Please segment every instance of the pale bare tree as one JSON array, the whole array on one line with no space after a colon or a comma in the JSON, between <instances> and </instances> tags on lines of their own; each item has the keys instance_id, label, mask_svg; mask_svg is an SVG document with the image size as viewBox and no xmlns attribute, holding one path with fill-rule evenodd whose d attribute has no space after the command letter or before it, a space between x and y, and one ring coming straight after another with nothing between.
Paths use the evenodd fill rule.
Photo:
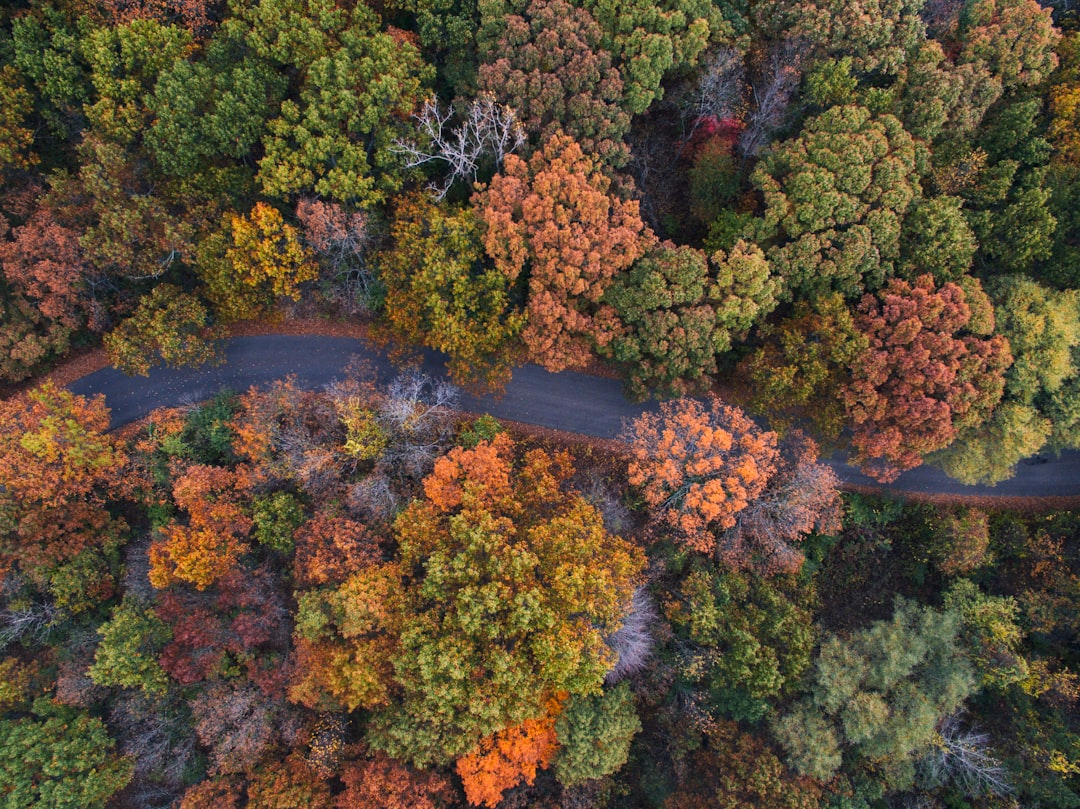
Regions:
<instances>
[{"instance_id":1,"label":"pale bare tree","mask_svg":"<svg viewBox=\"0 0 1080 809\"><path fill-rule=\"evenodd\" d=\"M610 685L615 683L644 669L651 658L654 643L653 628L658 619L654 603L645 587L639 587L635 591L621 627L606 638L605 643L617 654L617 661L605 677L605 682Z\"/></svg>"},{"instance_id":2,"label":"pale bare tree","mask_svg":"<svg viewBox=\"0 0 1080 809\"><path fill-rule=\"evenodd\" d=\"M756 157L770 141L772 137L787 121L802 75L801 69L802 53L805 47L801 42L789 39L774 48L759 80L752 84L752 103L745 127L739 140L739 148L744 157Z\"/></svg>"},{"instance_id":3,"label":"pale bare tree","mask_svg":"<svg viewBox=\"0 0 1080 809\"><path fill-rule=\"evenodd\" d=\"M1012 794L1014 790L1008 779L1008 773L994 754L990 746L990 735L971 726L965 727L960 713L947 717L940 725L936 742L932 750L921 763L928 785L937 786L952 783L970 797L989 795L1004 796Z\"/></svg>"},{"instance_id":4,"label":"pale bare tree","mask_svg":"<svg viewBox=\"0 0 1080 809\"><path fill-rule=\"evenodd\" d=\"M464 110L456 127L449 126L456 116L452 107L443 108L435 98L428 99L415 117L422 144L406 139L397 140L392 150L403 156L407 167L412 168L432 163L443 163L449 172L441 182L432 182L428 187L441 201L458 179L476 183L479 169L485 158L491 158L499 169L506 155L522 147L525 142L525 133L513 109L496 101L493 95L481 92Z\"/></svg>"}]
</instances>

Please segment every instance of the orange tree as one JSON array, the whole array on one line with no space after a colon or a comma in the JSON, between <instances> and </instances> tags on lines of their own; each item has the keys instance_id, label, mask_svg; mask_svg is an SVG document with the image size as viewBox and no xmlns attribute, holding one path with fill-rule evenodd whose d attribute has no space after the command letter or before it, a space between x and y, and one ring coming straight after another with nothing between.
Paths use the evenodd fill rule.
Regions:
<instances>
[{"instance_id":1,"label":"orange tree","mask_svg":"<svg viewBox=\"0 0 1080 809\"><path fill-rule=\"evenodd\" d=\"M115 439L106 433L110 419L102 397L87 399L57 388L50 382L22 396L0 401L0 571L18 562L25 569L48 567L69 560L86 548L104 544L125 527L122 522L112 517L106 507L107 501L124 493L122 484L127 457Z\"/></svg>"},{"instance_id":2,"label":"orange tree","mask_svg":"<svg viewBox=\"0 0 1080 809\"><path fill-rule=\"evenodd\" d=\"M607 346L620 330L616 309L601 299L614 278L643 255L656 239L640 218L637 201L625 201L610 193L610 180L570 136L557 132L527 163L514 155L507 155L502 173L494 177L488 188L474 199L485 226L484 246L497 268L513 283L527 281L527 323L521 335L534 360L554 372L586 363L592 351Z\"/></svg>"},{"instance_id":3,"label":"orange tree","mask_svg":"<svg viewBox=\"0 0 1080 809\"><path fill-rule=\"evenodd\" d=\"M835 474L816 462L817 446L809 439L796 433L779 449L777 434L761 430L744 412L713 397L708 406L694 398L662 403L658 412L645 412L631 423L625 435L630 444L629 482L640 487L646 504L655 511L658 520L672 527L679 542L700 553L713 554L734 568L756 568L766 574L799 569L803 558L794 546L805 534L815 530L827 530L836 525L838 504Z\"/></svg>"},{"instance_id":4,"label":"orange tree","mask_svg":"<svg viewBox=\"0 0 1080 809\"><path fill-rule=\"evenodd\" d=\"M369 731L369 743L394 757L411 760L415 765L444 764L476 752L485 738L546 714L547 701L560 694L597 694L615 656L603 639L620 626L645 560L639 550L606 531L599 513L579 495L562 488L572 469L568 456L533 449L517 460L511 439L501 434L470 449L456 448L438 462L424 484L425 497L412 502L397 519L394 530L399 544L403 602L399 649L393 656L394 679L402 698L375 712Z\"/></svg>"}]
</instances>

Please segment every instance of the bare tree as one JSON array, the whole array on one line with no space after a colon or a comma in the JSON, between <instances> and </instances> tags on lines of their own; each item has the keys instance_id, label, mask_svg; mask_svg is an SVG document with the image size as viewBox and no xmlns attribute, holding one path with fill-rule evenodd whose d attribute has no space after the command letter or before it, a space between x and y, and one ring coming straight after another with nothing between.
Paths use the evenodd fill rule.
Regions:
<instances>
[{"instance_id":1,"label":"bare tree","mask_svg":"<svg viewBox=\"0 0 1080 809\"><path fill-rule=\"evenodd\" d=\"M744 157L756 157L769 142L772 136L785 124L802 76L801 67L803 44L795 40L787 39L774 48L760 78L752 87L752 107L739 142L739 148Z\"/></svg>"},{"instance_id":2,"label":"bare tree","mask_svg":"<svg viewBox=\"0 0 1080 809\"><path fill-rule=\"evenodd\" d=\"M45 644L55 628L66 616L63 610L47 600L20 606L10 606L0 611L0 648L20 639L27 640L36 645Z\"/></svg>"},{"instance_id":3,"label":"bare tree","mask_svg":"<svg viewBox=\"0 0 1080 809\"><path fill-rule=\"evenodd\" d=\"M614 666L605 676L605 682L610 685L615 683L644 669L651 656L654 642L652 628L658 619L654 603L644 587L639 587L634 593L622 626L606 638L605 642L617 655L617 660Z\"/></svg>"},{"instance_id":4,"label":"bare tree","mask_svg":"<svg viewBox=\"0 0 1080 809\"><path fill-rule=\"evenodd\" d=\"M741 118L746 108L746 72L743 56L737 49L730 47L722 47L713 52L704 63L697 86L696 109L696 119L711 117L718 119L731 118Z\"/></svg>"},{"instance_id":5,"label":"bare tree","mask_svg":"<svg viewBox=\"0 0 1080 809\"><path fill-rule=\"evenodd\" d=\"M989 734L977 730L973 727L963 727L960 714L954 714L941 722L937 742L932 750L921 763L927 783L935 787L951 782L971 798L986 795L1007 796L1014 791L1008 780L1008 773L992 753Z\"/></svg>"},{"instance_id":6,"label":"bare tree","mask_svg":"<svg viewBox=\"0 0 1080 809\"><path fill-rule=\"evenodd\" d=\"M435 97L426 101L416 119L421 137L427 144L426 148L410 140L398 139L392 150L403 156L407 167L412 168L436 162L444 163L450 171L441 183L430 183L429 188L439 201L444 198L455 181L460 179L475 183L480 165L485 157L490 157L500 169L506 155L522 147L525 142L525 133L513 109L496 101L493 95L481 92L467 107L458 126L447 128L455 113L449 106L444 111Z\"/></svg>"},{"instance_id":7,"label":"bare tree","mask_svg":"<svg viewBox=\"0 0 1080 809\"><path fill-rule=\"evenodd\" d=\"M452 436L454 411L459 397L459 390L449 382L429 377L414 369L397 376L389 385L384 400L378 409L379 422L392 437L383 456L384 463L393 470L412 477L421 477L427 473Z\"/></svg>"}]
</instances>

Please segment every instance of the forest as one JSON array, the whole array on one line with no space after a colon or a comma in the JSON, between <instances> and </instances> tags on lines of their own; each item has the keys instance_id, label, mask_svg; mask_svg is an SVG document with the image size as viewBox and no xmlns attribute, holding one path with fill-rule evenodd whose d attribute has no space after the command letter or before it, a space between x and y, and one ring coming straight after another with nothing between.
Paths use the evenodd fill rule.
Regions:
<instances>
[{"instance_id":1,"label":"forest","mask_svg":"<svg viewBox=\"0 0 1080 809\"><path fill-rule=\"evenodd\" d=\"M1065 0L13 0L0 7L0 799L2 809L600 809L1070 809L1080 807L1080 512L959 498L936 502L841 488L822 455L838 450L882 485L926 462L965 484L1004 482L1028 458L1080 447L1080 6ZM128 374L221 361L225 338L250 325L271 331L301 318L358 328L403 365L388 383L358 362L322 391L287 380L166 410L114 431L105 398L74 396L47 375L94 351ZM540 430L459 409L458 390L499 391L522 363L618 376L630 398L662 400L610 442ZM421 348L445 355L448 379L430 379L408 365Z\"/></svg>"}]
</instances>

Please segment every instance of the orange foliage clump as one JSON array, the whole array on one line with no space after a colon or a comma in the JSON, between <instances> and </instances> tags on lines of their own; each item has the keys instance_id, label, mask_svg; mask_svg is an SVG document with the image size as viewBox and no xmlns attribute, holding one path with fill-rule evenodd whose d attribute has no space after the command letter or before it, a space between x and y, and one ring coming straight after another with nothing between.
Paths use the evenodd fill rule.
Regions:
<instances>
[{"instance_id":1,"label":"orange foliage clump","mask_svg":"<svg viewBox=\"0 0 1080 809\"><path fill-rule=\"evenodd\" d=\"M528 277L528 323L521 337L535 361L554 372L586 363L594 349L608 345L621 329L614 307L600 301L615 276L630 267L657 239L643 224L636 201L624 201L609 193L610 180L572 138L560 132L550 137L528 163L514 155L506 155L503 171L475 201L486 228L483 245L498 269L513 282L524 274Z\"/></svg>"},{"instance_id":2,"label":"orange foliage clump","mask_svg":"<svg viewBox=\"0 0 1080 809\"><path fill-rule=\"evenodd\" d=\"M658 413L645 413L633 422L630 434L632 457L628 472L631 484L642 487L645 500L652 507L659 510L662 518L678 531L684 543L695 550L707 553L715 550L716 538L709 528L727 529L736 525L735 515L762 493L779 460L776 434L762 430L740 410L713 398L708 408L696 399L683 399L663 403Z\"/></svg>"},{"instance_id":3,"label":"orange foliage clump","mask_svg":"<svg viewBox=\"0 0 1080 809\"><path fill-rule=\"evenodd\" d=\"M163 539L153 543L150 549L150 581L155 587L163 588L177 582L187 582L202 590L227 574L249 547L247 540L253 525L252 519L241 504L243 488L240 480L232 470L220 467L193 465L174 483L173 494L175 503L190 514L187 525L174 522L162 529Z\"/></svg>"},{"instance_id":4,"label":"orange foliage clump","mask_svg":"<svg viewBox=\"0 0 1080 809\"><path fill-rule=\"evenodd\" d=\"M520 724L500 731L482 740L478 748L457 761L456 768L461 777L468 802L474 805L496 807L505 791L523 782L532 785L538 769L547 768L553 761L557 746L555 720L561 708L561 700L554 698L547 701L547 714L537 719L529 719Z\"/></svg>"},{"instance_id":5,"label":"orange foliage clump","mask_svg":"<svg viewBox=\"0 0 1080 809\"><path fill-rule=\"evenodd\" d=\"M74 556L87 547L101 544L124 526L112 518L105 506L108 499L129 494L123 471L129 461L113 437L108 435L109 416L102 397L87 399L57 388L50 382L22 396L0 401L0 565L7 566L17 561L28 567L56 564Z\"/></svg>"},{"instance_id":6,"label":"orange foliage clump","mask_svg":"<svg viewBox=\"0 0 1080 809\"><path fill-rule=\"evenodd\" d=\"M336 799L336 809L437 809L455 804L458 796L449 777L434 771L419 771L377 752L372 758L349 762L342 768L341 779L347 787Z\"/></svg>"}]
</instances>

